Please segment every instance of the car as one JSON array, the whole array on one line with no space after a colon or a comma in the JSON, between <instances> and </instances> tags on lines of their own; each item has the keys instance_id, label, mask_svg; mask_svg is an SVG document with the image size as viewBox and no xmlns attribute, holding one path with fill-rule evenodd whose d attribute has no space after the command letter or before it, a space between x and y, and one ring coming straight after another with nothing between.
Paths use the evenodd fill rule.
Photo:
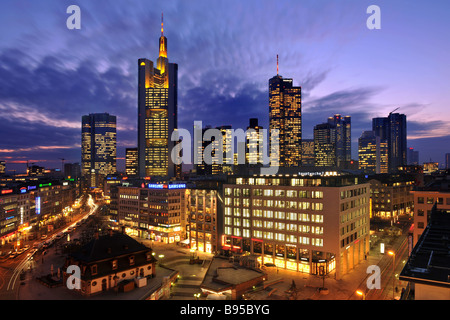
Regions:
<instances>
[{"instance_id":1,"label":"car","mask_svg":"<svg viewBox=\"0 0 450 320\"><path fill-rule=\"evenodd\" d=\"M41 240L43 240L47 239L47 235L42 235L41 238Z\"/></svg>"},{"instance_id":2,"label":"car","mask_svg":"<svg viewBox=\"0 0 450 320\"><path fill-rule=\"evenodd\" d=\"M17 257L18 253L17 255L17 252L12 252L11 254L10 252L9 258L13 259Z\"/></svg>"},{"instance_id":3,"label":"car","mask_svg":"<svg viewBox=\"0 0 450 320\"><path fill-rule=\"evenodd\" d=\"M57 240L58 240L64 237L64 233L62 232L61 232L57 234L55 238Z\"/></svg>"},{"instance_id":4,"label":"car","mask_svg":"<svg viewBox=\"0 0 450 320\"><path fill-rule=\"evenodd\" d=\"M24 248L22 248L17 251L17 255L19 255L23 253L23 252L27 250Z\"/></svg>"},{"instance_id":5,"label":"car","mask_svg":"<svg viewBox=\"0 0 450 320\"><path fill-rule=\"evenodd\" d=\"M69 227L67 230L69 232L71 232L75 229L73 227Z\"/></svg>"}]
</instances>

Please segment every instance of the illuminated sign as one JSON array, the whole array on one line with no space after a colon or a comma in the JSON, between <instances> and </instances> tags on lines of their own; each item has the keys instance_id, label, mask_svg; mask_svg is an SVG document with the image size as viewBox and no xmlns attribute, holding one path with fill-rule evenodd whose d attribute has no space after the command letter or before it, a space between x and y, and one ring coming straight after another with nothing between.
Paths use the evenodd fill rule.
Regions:
<instances>
[{"instance_id":1,"label":"illuminated sign","mask_svg":"<svg viewBox=\"0 0 450 320\"><path fill-rule=\"evenodd\" d=\"M148 188L153 189L163 189L164 187L164 185L160 184L148 184Z\"/></svg>"},{"instance_id":2,"label":"illuminated sign","mask_svg":"<svg viewBox=\"0 0 450 320\"><path fill-rule=\"evenodd\" d=\"M169 184L168 187L170 189L182 189L186 188L186 184Z\"/></svg>"},{"instance_id":3,"label":"illuminated sign","mask_svg":"<svg viewBox=\"0 0 450 320\"><path fill-rule=\"evenodd\" d=\"M14 218L16 216L11 216L9 217L8 217L4 220L8 220Z\"/></svg>"},{"instance_id":4,"label":"illuminated sign","mask_svg":"<svg viewBox=\"0 0 450 320\"><path fill-rule=\"evenodd\" d=\"M27 192L27 188L23 187L21 188L20 189L20 193L26 193Z\"/></svg>"},{"instance_id":5,"label":"illuminated sign","mask_svg":"<svg viewBox=\"0 0 450 320\"><path fill-rule=\"evenodd\" d=\"M39 187L43 187L50 186L53 184L49 183L47 184L39 184Z\"/></svg>"},{"instance_id":6,"label":"illuminated sign","mask_svg":"<svg viewBox=\"0 0 450 320\"><path fill-rule=\"evenodd\" d=\"M12 189L6 189L8 190L3 190L2 189L1 194L8 194L13 192L13 190Z\"/></svg>"},{"instance_id":7,"label":"illuminated sign","mask_svg":"<svg viewBox=\"0 0 450 320\"><path fill-rule=\"evenodd\" d=\"M32 190L36 189L36 186L28 186L28 190Z\"/></svg>"},{"instance_id":8,"label":"illuminated sign","mask_svg":"<svg viewBox=\"0 0 450 320\"><path fill-rule=\"evenodd\" d=\"M36 197L35 200L36 205L35 206L36 214L40 214L41 212L41 206L40 197Z\"/></svg>"}]
</instances>

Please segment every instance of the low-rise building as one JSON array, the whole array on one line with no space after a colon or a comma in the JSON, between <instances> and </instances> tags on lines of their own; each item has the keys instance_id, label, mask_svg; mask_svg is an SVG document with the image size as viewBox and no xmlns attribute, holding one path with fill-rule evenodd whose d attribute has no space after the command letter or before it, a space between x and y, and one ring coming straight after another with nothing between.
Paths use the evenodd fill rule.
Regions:
<instances>
[{"instance_id":1,"label":"low-rise building","mask_svg":"<svg viewBox=\"0 0 450 320\"><path fill-rule=\"evenodd\" d=\"M337 279L345 274L366 257L369 251L369 242L370 220L369 215L370 185L359 181L358 176L336 176L332 177L318 176L280 176L262 176L230 177L223 190L224 208L224 233L222 237L222 250L232 252L247 252L258 255L261 265L275 265L280 268L313 274L329 273L335 270Z\"/></svg>"},{"instance_id":2,"label":"low-rise building","mask_svg":"<svg viewBox=\"0 0 450 320\"><path fill-rule=\"evenodd\" d=\"M110 234L101 236L96 235L95 238L75 252L72 252L66 260L63 270L67 270L69 266L73 265L80 268L80 285L79 289L75 288L80 294L87 296L106 291L112 288L128 286L132 288L139 286L141 281L146 282L147 279L155 276L155 266L156 260L152 254L152 249L147 247L125 234L120 232L114 233L110 231ZM66 283L71 274L63 272L63 283Z\"/></svg>"}]
</instances>

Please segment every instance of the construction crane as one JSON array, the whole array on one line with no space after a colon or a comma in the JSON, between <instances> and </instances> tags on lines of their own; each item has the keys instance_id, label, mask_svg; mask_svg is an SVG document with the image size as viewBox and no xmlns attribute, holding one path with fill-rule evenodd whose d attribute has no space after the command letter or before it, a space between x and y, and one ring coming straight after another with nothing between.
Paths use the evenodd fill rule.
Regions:
<instances>
[{"instance_id":1,"label":"construction crane","mask_svg":"<svg viewBox=\"0 0 450 320\"><path fill-rule=\"evenodd\" d=\"M397 107L397 108L390 112L389 115L390 115L394 112L400 108L401 107Z\"/></svg>"}]
</instances>

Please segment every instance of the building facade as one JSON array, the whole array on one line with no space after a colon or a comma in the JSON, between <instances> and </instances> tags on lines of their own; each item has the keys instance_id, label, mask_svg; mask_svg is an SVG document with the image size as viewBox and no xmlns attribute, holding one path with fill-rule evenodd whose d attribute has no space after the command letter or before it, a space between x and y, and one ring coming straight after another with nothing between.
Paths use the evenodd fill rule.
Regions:
<instances>
[{"instance_id":1,"label":"building facade","mask_svg":"<svg viewBox=\"0 0 450 320\"><path fill-rule=\"evenodd\" d=\"M336 148L336 129L334 125L327 123L322 124L314 126L314 163L316 167L337 167Z\"/></svg>"},{"instance_id":2,"label":"building facade","mask_svg":"<svg viewBox=\"0 0 450 320\"><path fill-rule=\"evenodd\" d=\"M342 168L346 168L349 166L351 159L351 116L342 116L339 114L337 114L332 117L328 117L328 123L335 126L335 132L334 130L336 136L335 140L336 144L336 163L337 167Z\"/></svg>"},{"instance_id":3,"label":"building facade","mask_svg":"<svg viewBox=\"0 0 450 320\"><path fill-rule=\"evenodd\" d=\"M302 139L302 166L313 166L315 165L314 160L314 139Z\"/></svg>"},{"instance_id":4,"label":"building facade","mask_svg":"<svg viewBox=\"0 0 450 320\"><path fill-rule=\"evenodd\" d=\"M388 154L387 143L382 141L378 135L377 137L373 131L364 131L358 141L358 168L366 173L374 173L379 174L388 172Z\"/></svg>"},{"instance_id":5,"label":"building facade","mask_svg":"<svg viewBox=\"0 0 450 320\"><path fill-rule=\"evenodd\" d=\"M126 175L129 176L137 176L138 174L138 149L136 148L126 148L126 162L125 166L126 170Z\"/></svg>"},{"instance_id":6,"label":"building facade","mask_svg":"<svg viewBox=\"0 0 450 320\"><path fill-rule=\"evenodd\" d=\"M143 58L138 60L139 75L138 80L138 169L140 178L153 176L170 177L174 177L176 173L176 167L172 160L171 155L172 149L176 147L176 142L171 140L171 136L177 128L177 101L178 79L178 65L173 63L169 63L167 52L167 39L164 35L163 28L163 24L161 24L161 36L159 40L159 55L156 65L150 60Z\"/></svg>"},{"instance_id":7,"label":"building facade","mask_svg":"<svg viewBox=\"0 0 450 320\"><path fill-rule=\"evenodd\" d=\"M258 255L260 263L296 271L313 274L336 272L335 277L339 278L364 259L369 250L369 232L370 228L369 209L369 183L359 183L356 177L270 177L256 176L254 177L235 177L229 180L229 184L224 185L224 233L222 237L222 250L234 252L247 252Z\"/></svg>"},{"instance_id":8,"label":"building facade","mask_svg":"<svg viewBox=\"0 0 450 320\"><path fill-rule=\"evenodd\" d=\"M98 113L96 114L90 114L82 117L82 139L81 143L82 147L82 158L81 171L83 176L86 176L92 173L96 173L104 176L116 173L116 116L109 115L108 113Z\"/></svg>"},{"instance_id":9,"label":"building facade","mask_svg":"<svg viewBox=\"0 0 450 320\"><path fill-rule=\"evenodd\" d=\"M175 183L163 184L149 183L144 184L139 187L125 186L117 186L115 191L111 193L111 202L116 202L117 210L117 219L120 225L125 227L128 234L160 242L173 243L184 240L185 233L181 226L186 223L185 210L186 184L182 183Z\"/></svg>"},{"instance_id":10,"label":"building facade","mask_svg":"<svg viewBox=\"0 0 450 320\"><path fill-rule=\"evenodd\" d=\"M388 117L374 118L372 120L372 131L374 131L376 136L380 137L381 142L386 142L388 150L388 172L394 172L398 171L398 167L406 166L407 162L407 131L406 114L390 113Z\"/></svg>"},{"instance_id":11,"label":"building facade","mask_svg":"<svg viewBox=\"0 0 450 320\"><path fill-rule=\"evenodd\" d=\"M220 245L219 228L221 216L222 212L217 190L211 189L199 189L194 188L186 190L186 225L181 228L186 231L186 237L189 241L189 247L194 250L209 253L213 253L218 251Z\"/></svg>"}]
</instances>

